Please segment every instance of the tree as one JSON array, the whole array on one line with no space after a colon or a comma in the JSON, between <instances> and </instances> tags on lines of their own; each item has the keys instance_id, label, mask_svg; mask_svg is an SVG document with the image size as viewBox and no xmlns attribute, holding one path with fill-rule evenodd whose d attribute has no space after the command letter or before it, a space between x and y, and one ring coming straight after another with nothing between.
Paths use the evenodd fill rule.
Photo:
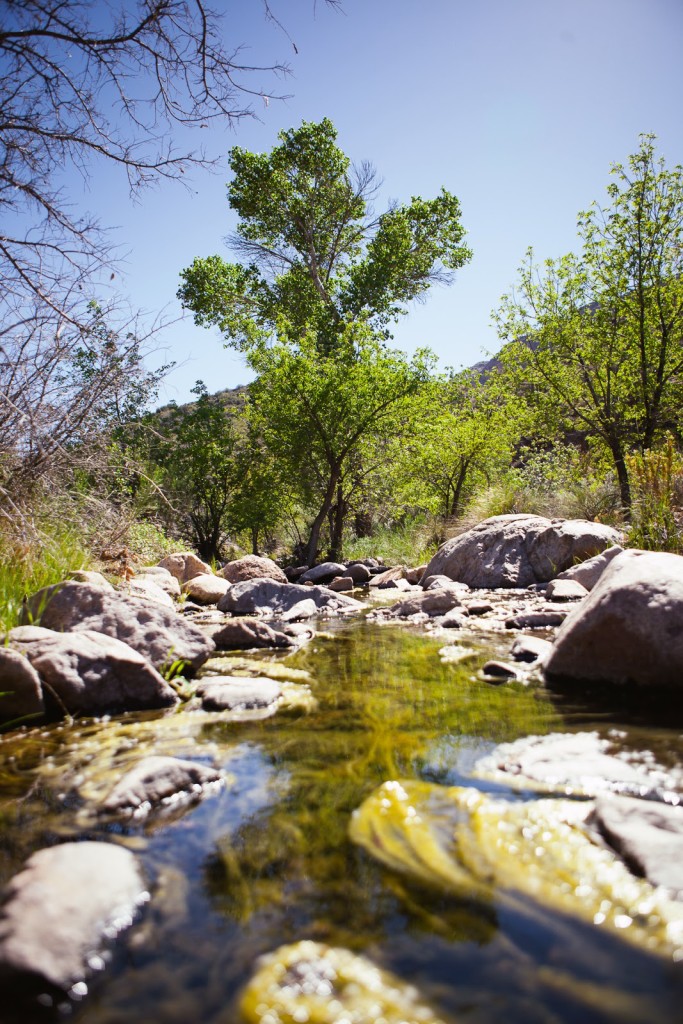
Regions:
<instances>
[{"instance_id":1,"label":"tree","mask_svg":"<svg viewBox=\"0 0 683 1024\"><path fill-rule=\"evenodd\" d=\"M382 457L381 438L402 433L406 400L417 393L429 377L431 363L428 354L420 352L410 362L403 353L386 349L367 328L351 325L337 337L334 353L321 353L317 337L307 334L295 342L280 341L269 347L261 346L251 354L251 363L259 377L249 386L252 414L268 449L287 467L291 478L297 480L317 510L311 525L306 554L308 564L314 564L322 528L335 501L341 506L331 535L331 556L340 556L341 531L349 493L358 483L358 478L374 470Z\"/></svg>"},{"instance_id":2,"label":"tree","mask_svg":"<svg viewBox=\"0 0 683 1024\"><path fill-rule=\"evenodd\" d=\"M179 298L194 313L196 324L219 327L227 344L248 353L261 343L274 337L298 339L313 331L320 352L333 351L347 324L361 321L379 335L387 336L387 326L406 310L407 303L424 295L433 282L449 280L449 272L461 267L472 255L464 244L458 199L444 189L434 200L412 199L409 204L394 206L375 218L369 205L378 188L373 169L366 163L355 169L336 144L337 131L328 119L279 133L280 144L268 154L254 154L235 146L229 158L233 177L228 193L229 203L241 219L231 245L244 262L228 263L219 256L197 259L183 272Z\"/></svg>"},{"instance_id":3,"label":"tree","mask_svg":"<svg viewBox=\"0 0 683 1024\"><path fill-rule=\"evenodd\" d=\"M604 208L596 204L579 216L579 235L583 243L582 255L546 261L543 271L536 266L530 249L520 272L518 291L504 298L497 316L501 336L509 342L500 357L524 395L558 427L576 429L599 440L609 453L618 478L622 504L627 511L632 503L627 456L630 450L645 451L654 445L666 429L678 429L683 395L683 167L668 168L655 154L653 136L644 135L638 152L629 158L628 169L616 164L608 191L610 205Z\"/></svg>"}]
</instances>

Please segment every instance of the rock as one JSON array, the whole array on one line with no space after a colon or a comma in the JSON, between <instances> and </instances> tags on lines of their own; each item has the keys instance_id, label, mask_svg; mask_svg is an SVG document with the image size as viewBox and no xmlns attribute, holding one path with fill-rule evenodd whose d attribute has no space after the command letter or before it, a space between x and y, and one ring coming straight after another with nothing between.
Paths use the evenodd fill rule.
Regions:
<instances>
[{"instance_id":1,"label":"rock","mask_svg":"<svg viewBox=\"0 0 683 1024\"><path fill-rule=\"evenodd\" d=\"M462 609L459 611L456 607L454 609L446 613L440 623L440 625L444 628L452 629L461 628L465 625L465 619L462 613Z\"/></svg>"},{"instance_id":2,"label":"rock","mask_svg":"<svg viewBox=\"0 0 683 1024\"><path fill-rule=\"evenodd\" d=\"M91 583L100 586L104 588L114 590L113 586L102 573L96 571L84 570L77 570L69 573L69 579L76 582Z\"/></svg>"},{"instance_id":3,"label":"rock","mask_svg":"<svg viewBox=\"0 0 683 1024\"><path fill-rule=\"evenodd\" d=\"M298 582L302 584L307 582L311 582L319 584L325 584L340 576L345 576L347 571L345 566L339 563L331 562L326 562L309 569L303 574L299 578Z\"/></svg>"},{"instance_id":4,"label":"rock","mask_svg":"<svg viewBox=\"0 0 683 1024\"><path fill-rule=\"evenodd\" d=\"M318 610L314 600L310 599L306 599L298 602L287 611L282 613L280 616L281 621L287 623L300 621L309 619L315 616Z\"/></svg>"},{"instance_id":5,"label":"rock","mask_svg":"<svg viewBox=\"0 0 683 1024\"><path fill-rule=\"evenodd\" d=\"M354 580L349 576L341 576L335 578L328 584L328 588L334 592L341 592L351 590L354 588Z\"/></svg>"},{"instance_id":6,"label":"rock","mask_svg":"<svg viewBox=\"0 0 683 1024\"><path fill-rule=\"evenodd\" d=\"M568 579L554 579L548 585L545 593L547 599L554 602L563 602L579 600L587 596L589 591L579 581Z\"/></svg>"},{"instance_id":7,"label":"rock","mask_svg":"<svg viewBox=\"0 0 683 1024\"><path fill-rule=\"evenodd\" d=\"M494 611L494 606L490 602L482 601L470 601L465 604L468 615L476 617L484 615Z\"/></svg>"},{"instance_id":8,"label":"rock","mask_svg":"<svg viewBox=\"0 0 683 1024\"><path fill-rule=\"evenodd\" d=\"M371 574L368 567L360 563L352 563L345 569L344 577L350 577L355 585L364 585L368 583L371 578Z\"/></svg>"},{"instance_id":9,"label":"rock","mask_svg":"<svg viewBox=\"0 0 683 1024\"><path fill-rule=\"evenodd\" d=\"M177 580L181 585L199 574L212 572L211 567L192 552L185 552L168 555L159 562L159 567L167 569Z\"/></svg>"},{"instance_id":10,"label":"rock","mask_svg":"<svg viewBox=\"0 0 683 1024\"><path fill-rule=\"evenodd\" d=\"M458 593L444 588L436 591L418 593L407 598L392 606L389 611L393 616L402 617L409 617L413 615L423 613L432 617L444 614L455 608L459 609L462 615L462 603Z\"/></svg>"},{"instance_id":11,"label":"rock","mask_svg":"<svg viewBox=\"0 0 683 1024\"><path fill-rule=\"evenodd\" d=\"M614 545L600 553L569 568L558 574L556 578L576 581L585 587L588 591L592 590L604 570L611 561L615 557L624 550L620 545Z\"/></svg>"},{"instance_id":12,"label":"rock","mask_svg":"<svg viewBox=\"0 0 683 1024\"><path fill-rule=\"evenodd\" d=\"M412 590L412 586L408 583L407 579L403 578L393 579L395 578L389 578L378 584L377 589L380 590L391 590L408 591Z\"/></svg>"},{"instance_id":13,"label":"rock","mask_svg":"<svg viewBox=\"0 0 683 1024\"><path fill-rule=\"evenodd\" d=\"M180 585L177 579L167 570L160 567L146 567L138 571L134 579L139 580L150 580L173 599L180 597L181 591ZM159 570L153 573L153 569Z\"/></svg>"},{"instance_id":14,"label":"rock","mask_svg":"<svg viewBox=\"0 0 683 1024\"><path fill-rule=\"evenodd\" d=\"M540 664L545 660L552 649L552 642L536 637L522 635L515 640L511 649L511 656L515 661Z\"/></svg>"},{"instance_id":15,"label":"rock","mask_svg":"<svg viewBox=\"0 0 683 1024\"><path fill-rule=\"evenodd\" d=\"M11 647L25 656L40 677L48 706L59 713L99 715L108 712L169 707L177 703L178 699L174 691L156 670L141 655L126 644L112 637L90 630L62 633L35 626L23 626L11 630L8 636Z\"/></svg>"},{"instance_id":16,"label":"rock","mask_svg":"<svg viewBox=\"0 0 683 1024\"><path fill-rule=\"evenodd\" d=\"M403 566L397 566L389 569L384 569L380 572L373 575L369 582L369 586L372 588L380 587L389 582L396 581L405 578L405 570Z\"/></svg>"},{"instance_id":17,"label":"rock","mask_svg":"<svg viewBox=\"0 0 683 1024\"><path fill-rule=\"evenodd\" d=\"M223 779L221 773L212 767L192 761L166 756L151 756L144 759L123 775L104 800L101 806L102 811L109 814L133 814L140 816L182 794L188 797L197 798L205 787L221 785Z\"/></svg>"},{"instance_id":18,"label":"rock","mask_svg":"<svg viewBox=\"0 0 683 1024\"><path fill-rule=\"evenodd\" d=\"M683 899L683 807L658 802L611 795L601 795L597 799L589 820L597 829L609 845L622 857L629 867L654 885L662 885L673 891L678 899Z\"/></svg>"},{"instance_id":19,"label":"rock","mask_svg":"<svg viewBox=\"0 0 683 1024\"><path fill-rule=\"evenodd\" d=\"M637 687L662 688L680 691L683 684L683 557L672 554L628 550L614 557L588 596L571 614L558 632L553 649L545 665L546 680L550 686L568 683L632 684Z\"/></svg>"},{"instance_id":20,"label":"rock","mask_svg":"<svg viewBox=\"0 0 683 1024\"><path fill-rule=\"evenodd\" d=\"M357 559L347 562L347 568L356 565L361 565L372 571L374 569L378 569L382 570L382 561L371 557L367 557L362 559Z\"/></svg>"},{"instance_id":21,"label":"rock","mask_svg":"<svg viewBox=\"0 0 683 1024\"><path fill-rule=\"evenodd\" d=\"M144 566L137 570L136 575L147 575L156 576L160 578L168 578L175 579L171 572L166 568L160 565L147 565L149 566Z\"/></svg>"},{"instance_id":22,"label":"rock","mask_svg":"<svg viewBox=\"0 0 683 1024\"><path fill-rule=\"evenodd\" d=\"M462 592L466 592L470 590L469 585L459 582L454 581L449 577L442 574L438 575L424 576L419 585L425 590L434 590L446 587L452 589L457 589Z\"/></svg>"},{"instance_id":23,"label":"rock","mask_svg":"<svg viewBox=\"0 0 683 1024\"><path fill-rule=\"evenodd\" d=\"M6 980L18 977L29 977L67 991L86 976L96 960L101 967L103 961L95 955L105 942L132 924L138 907L149 898L135 856L127 849L110 843L86 841L59 845L41 850L31 856L22 871L9 882L0 918L0 973Z\"/></svg>"},{"instance_id":24,"label":"rock","mask_svg":"<svg viewBox=\"0 0 683 1024\"><path fill-rule=\"evenodd\" d=\"M278 701L282 693L281 686L276 681L263 677L218 676L203 678L195 691L202 701L202 706L207 710L254 710L271 708Z\"/></svg>"},{"instance_id":25,"label":"rock","mask_svg":"<svg viewBox=\"0 0 683 1024\"><path fill-rule=\"evenodd\" d=\"M306 565L302 566L294 567L285 567L284 572L286 577L289 582L296 582L310 567Z\"/></svg>"},{"instance_id":26,"label":"rock","mask_svg":"<svg viewBox=\"0 0 683 1024\"><path fill-rule=\"evenodd\" d=\"M507 681L518 680L520 677L518 670L513 666L501 661L492 660L483 665L482 671L485 676L501 681Z\"/></svg>"},{"instance_id":27,"label":"rock","mask_svg":"<svg viewBox=\"0 0 683 1024\"><path fill-rule=\"evenodd\" d=\"M235 584L218 602L218 609L238 615L264 615L276 617L289 610L302 600L313 600L318 610L331 614L360 610L364 607L362 603L344 594L336 594L324 587L313 585L283 584L270 580L252 580Z\"/></svg>"},{"instance_id":28,"label":"rock","mask_svg":"<svg viewBox=\"0 0 683 1024\"><path fill-rule=\"evenodd\" d=\"M201 574L183 584L181 591L198 604L217 604L218 600L225 594L230 587L230 583L225 579L213 574Z\"/></svg>"},{"instance_id":29,"label":"rock","mask_svg":"<svg viewBox=\"0 0 683 1024\"><path fill-rule=\"evenodd\" d=\"M294 646L292 638L259 619L253 618L239 618L226 620L222 625L212 629L211 634L217 650L226 650L248 648L271 647L279 648Z\"/></svg>"},{"instance_id":30,"label":"rock","mask_svg":"<svg viewBox=\"0 0 683 1024\"><path fill-rule=\"evenodd\" d=\"M223 566L218 575L232 584L255 579L272 579L282 583L288 583L287 577L279 565L271 559L251 554L232 561Z\"/></svg>"},{"instance_id":31,"label":"rock","mask_svg":"<svg viewBox=\"0 0 683 1024\"><path fill-rule=\"evenodd\" d=\"M563 624L569 612L557 610L559 611L541 611L524 613L520 613L506 619L506 628L513 629L527 629L548 628L557 627Z\"/></svg>"},{"instance_id":32,"label":"rock","mask_svg":"<svg viewBox=\"0 0 683 1024\"><path fill-rule=\"evenodd\" d=\"M42 589L29 600L25 614L40 622L43 627L61 632L90 630L113 637L127 644L158 669L176 660L184 662L190 670L197 670L210 655L214 648L212 641L197 627L183 619L175 610L156 603L108 591L85 583L66 582Z\"/></svg>"},{"instance_id":33,"label":"rock","mask_svg":"<svg viewBox=\"0 0 683 1024\"><path fill-rule=\"evenodd\" d=\"M0 640L0 720L5 721L32 716L44 715L45 709L40 677L26 656L6 646L6 637L4 646Z\"/></svg>"},{"instance_id":34,"label":"rock","mask_svg":"<svg viewBox=\"0 0 683 1024\"><path fill-rule=\"evenodd\" d=\"M175 604L173 599L165 589L157 583L156 579L150 577L142 576L136 576L125 582L117 586L115 590L120 593L146 600L151 600L170 608L174 608Z\"/></svg>"},{"instance_id":35,"label":"rock","mask_svg":"<svg viewBox=\"0 0 683 1024\"><path fill-rule=\"evenodd\" d=\"M475 588L527 587L531 584L550 580L577 561L596 554L619 540L618 532L610 527L581 520L551 520L538 516L522 514L497 516L487 519L470 530L442 545L427 566L425 576L442 574Z\"/></svg>"},{"instance_id":36,"label":"rock","mask_svg":"<svg viewBox=\"0 0 683 1024\"><path fill-rule=\"evenodd\" d=\"M427 567L427 563L416 567L408 568L406 571L406 578L411 585L416 585L420 583L425 571Z\"/></svg>"}]
</instances>

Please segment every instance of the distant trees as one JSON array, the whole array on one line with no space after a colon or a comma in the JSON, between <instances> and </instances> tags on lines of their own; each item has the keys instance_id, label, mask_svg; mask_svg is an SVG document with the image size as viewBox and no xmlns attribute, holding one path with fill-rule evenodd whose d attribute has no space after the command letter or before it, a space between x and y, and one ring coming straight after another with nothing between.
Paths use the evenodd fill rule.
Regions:
<instances>
[{"instance_id":1,"label":"distant trees","mask_svg":"<svg viewBox=\"0 0 683 1024\"><path fill-rule=\"evenodd\" d=\"M598 441L609 455L618 478L622 504L628 510L632 501L627 454L632 450L644 451L655 445L667 429L679 430L683 405L683 167L666 168L663 160L656 157L653 137L644 135L638 152L629 158L628 168L616 164L608 191L610 204L604 208L596 204L579 216L579 234L584 247L578 257L571 254L538 267L529 250L515 292L505 297L497 315L501 337L508 342L501 357L520 394L545 415L546 424L581 431Z\"/></svg>"}]
</instances>

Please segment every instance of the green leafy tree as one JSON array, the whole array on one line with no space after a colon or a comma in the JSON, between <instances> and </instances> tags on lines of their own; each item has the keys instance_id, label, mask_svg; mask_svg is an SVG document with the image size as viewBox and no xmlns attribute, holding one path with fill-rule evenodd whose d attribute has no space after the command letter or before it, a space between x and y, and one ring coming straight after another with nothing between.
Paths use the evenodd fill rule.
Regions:
<instances>
[{"instance_id":1,"label":"green leafy tree","mask_svg":"<svg viewBox=\"0 0 683 1024\"><path fill-rule=\"evenodd\" d=\"M336 144L337 132L329 119L280 133L281 144L267 154L255 154L235 146L229 156L233 177L228 189L229 203L241 219L231 244L243 261L230 263L217 256L195 260L183 273L179 295L184 305L194 311L197 324L219 327L227 344L248 353L267 339L283 336L277 325L286 320L286 336L295 339L312 330L321 353L333 350L347 323L361 321L377 332L386 334L388 325L406 310L406 303L423 295L434 281L449 279L449 272L463 265L472 255L464 243L458 199L444 189L434 200L413 199L407 204L394 206L376 218L369 205L378 188L373 169L366 163L355 169Z\"/></svg>"},{"instance_id":2,"label":"green leafy tree","mask_svg":"<svg viewBox=\"0 0 683 1024\"><path fill-rule=\"evenodd\" d=\"M626 510L632 505L627 453L649 450L666 429L679 429L683 388L683 167L668 168L655 155L653 136L642 136L639 151L629 159L628 168L616 164L608 191L610 206L594 205L579 217L579 235L583 244L581 256L568 255L538 268L529 249L515 293L504 297L497 318L501 336L509 342L501 357L517 388L557 429L577 429L599 440L609 454L618 478L622 504Z\"/></svg>"}]
</instances>

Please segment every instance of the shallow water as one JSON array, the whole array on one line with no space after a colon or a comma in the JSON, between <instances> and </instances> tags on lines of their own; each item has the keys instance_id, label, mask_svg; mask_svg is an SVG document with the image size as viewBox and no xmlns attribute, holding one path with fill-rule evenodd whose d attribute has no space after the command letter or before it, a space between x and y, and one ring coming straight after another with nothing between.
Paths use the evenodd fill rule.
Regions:
<instances>
[{"instance_id":1,"label":"shallow water","mask_svg":"<svg viewBox=\"0 0 683 1024\"><path fill-rule=\"evenodd\" d=\"M498 793L502 786L471 778L472 764L499 743L552 731L624 728L623 745L654 752L663 763L681 763L681 731L627 724L579 705L562 705L534 687L488 685L476 675L479 665L510 645L510 637L491 641L474 659L446 665L437 654L444 642L398 626L379 626L358 619L333 627L334 632L292 655L266 657L309 672L318 707L306 714L292 710L261 721L228 722L218 713L133 714L106 722L76 722L5 735L0 743L0 882L5 883L35 849L66 839L86 838L125 843L140 855L153 897L135 926L108 953L106 970L88 980L89 994L80 1003L21 1011L21 1022L64 1019L100 1024L127 1022L237 1024L239 992L253 972L257 956L308 938L358 952L416 986L443 1021L500 1022L674 1021L683 1019L683 965L645 953L618 938L521 898L442 893L386 869L348 839L349 816L377 786L389 779L413 779ZM224 790L175 815L143 823L103 825L90 811L91 805L134 760L151 751L209 761L227 770L231 781ZM0 1019L12 1021L14 1011L4 999Z\"/></svg>"}]
</instances>

